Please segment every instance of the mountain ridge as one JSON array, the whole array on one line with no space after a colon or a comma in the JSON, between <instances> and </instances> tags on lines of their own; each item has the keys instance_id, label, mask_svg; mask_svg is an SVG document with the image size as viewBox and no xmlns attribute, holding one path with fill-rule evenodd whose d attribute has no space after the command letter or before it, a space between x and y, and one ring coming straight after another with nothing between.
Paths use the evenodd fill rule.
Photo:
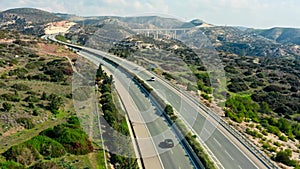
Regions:
<instances>
[{"instance_id":1,"label":"mountain ridge","mask_svg":"<svg viewBox=\"0 0 300 169\"><path fill-rule=\"evenodd\" d=\"M20 31L21 32L27 34L39 35L39 36L44 34L45 23L46 24L50 22L61 21L62 21L62 18L60 18L52 14L52 13L37 9L33 8L13 8L15 9L11 9L1 12L0 13L0 27L3 29Z\"/></svg>"}]
</instances>

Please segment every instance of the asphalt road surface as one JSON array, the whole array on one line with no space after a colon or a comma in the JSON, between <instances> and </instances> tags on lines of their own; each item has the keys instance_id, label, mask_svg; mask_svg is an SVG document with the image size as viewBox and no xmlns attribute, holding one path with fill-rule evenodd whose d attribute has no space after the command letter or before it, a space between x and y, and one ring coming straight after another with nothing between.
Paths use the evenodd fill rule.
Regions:
<instances>
[{"instance_id":1,"label":"asphalt road surface","mask_svg":"<svg viewBox=\"0 0 300 169\"><path fill-rule=\"evenodd\" d=\"M114 75L114 79L118 79L119 84L123 86L125 90L127 89L129 93L129 97L131 97L135 105L130 105L137 108L141 115L143 119L143 121L136 120L138 121L131 120L134 126L139 124L137 123L145 123L149 131L152 140L156 150L156 154L147 154L148 157L144 157L146 158L159 155L162 163L163 167L167 169L187 169L194 168L194 166L188 155L176 136L162 115L162 112L156 108L156 107L150 100L147 95L143 93L141 89L125 74L119 70L115 68L101 59L90 54L83 52L79 52L84 56L89 59L96 64L102 63ZM171 138L174 142L174 147L169 148L164 145L164 139Z\"/></svg>"}]
</instances>

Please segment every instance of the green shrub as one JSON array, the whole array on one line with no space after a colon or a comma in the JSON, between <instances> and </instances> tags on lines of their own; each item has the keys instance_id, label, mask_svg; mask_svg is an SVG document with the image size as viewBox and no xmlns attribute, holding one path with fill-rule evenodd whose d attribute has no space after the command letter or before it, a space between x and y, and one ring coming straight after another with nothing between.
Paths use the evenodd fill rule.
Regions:
<instances>
[{"instance_id":1,"label":"green shrub","mask_svg":"<svg viewBox=\"0 0 300 169\"><path fill-rule=\"evenodd\" d=\"M224 69L225 71L232 74L236 74L240 72L235 68L232 66L225 66Z\"/></svg>"},{"instance_id":2,"label":"green shrub","mask_svg":"<svg viewBox=\"0 0 300 169\"><path fill-rule=\"evenodd\" d=\"M35 109L34 108L32 115L35 116L39 116L40 114L39 110Z\"/></svg>"},{"instance_id":3,"label":"green shrub","mask_svg":"<svg viewBox=\"0 0 300 169\"><path fill-rule=\"evenodd\" d=\"M246 130L246 133L256 138L261 138L264 137L255 130L251 131L248 127Z\"/></svg>"},{"instance_id":4,"label":"green shrub","mask_svg":"<svg viewBox=\"0 0 300 169\"><path fill-rule=\"evenodd\" d=\"M45 64L43 61L32 61L28 63L25 65L25 68L30 69L38 69Z\"/></svg>"},{"instance_id":5,"label":"green shrub","mask_svg":"<svg viewBox=\"0 0 300 169\"><path fill-rule=\"evenodd\" d=\"M40 56L34 53L32 53L28 55L28 57L33 58L38 58Z\"/></svg>"},{"instance_id":6,"label":"green shrub","mask_svg":"<svg viewBox=\"0 0 300 169\"><path fill-rule=\"evenodd\" d=\"M274 145L278 146L279 147L282 145L277 141L273 143L275 144Z\"/></svg>"},{"instance_id":7,"label":"green shrub","mask_svg":"<svg viewBox=\"0 0 300 169\"><path fill-rule=\"evenodd\" d=\"M37 150L40 154L44 156L48 156L53 158L60 157L66 154L65 148L58 142L50 138L45 136L39 135L26 142L26 144L30 145Z\"/></svg>"},{"instance_id":8,"label":"green shrub","mask_svg":"<svg viewBox=\"0 0 300 169\"><path fill-rule=\"evenodd\" d=\"M278 127L269 125L267 127L268 132L276 135L279 137L281 134L280 129L279 131Z\"/></svg>"},{"instance_id":9,"label":"green shrub","mask_svg":"<svg viewBox=\"0 0 300 169\"><path fill-rule=\"evenodd\" d=\"M232 120L236 122L241 123L243 121L243 117L238 117L235 113L234 114L232 110L230 110L226 109L225 112L225 116L230 118Z\"/></svg>"},{"instance_id":10,"label":"green shrub","mask_svg":"<svg viewBox=\"0 0 300 169\"><path fill-rule=\"evenodd\" d=\"M74 116L72 116L68 118L67 121L68 126L71 125L75 127L75 128L79 128L80 126L80 122L78 118Z\"/></svg>"},{"instance_id":11,"label":"green shrub","mask_svg":"<svg viewBox=\"0 0 300 169\"><path fill-rule=\"evenodd\" d=\"M18 69L10 70L8 73L8 75L11 76L16 76L22 79L23 79L28 72L28 70L24 68L16 68Z\"/></svg>"},{"instance_id":12,"label":"green shrub","mask_svg":"<svg viewBox=\"0 0 300 169\"><path fill-rule=\"evenodd\" d=\"M26 77L30 80L35 80L46 81L50 81L51 80L50 77L44 74L37 74L35 75Z\"/></svg>"},{"instance_id":13,"label":"green shrub","mask_svg":"<svg viewBox=\"0 0 300 169\"><path fill-rule=\"evenodd\" d=\"M48 108L52 113L57 114L60 107L64 104L62 98L59 96L55 94L51 94L47 99L49 100Z\"/></svg>"},{"instance_id":14,"label":"green shrub","mask_svg":"<svg viewBox=\"0 0 300 169\"><path fill-rule=\"evenodd\" d=\"M87 135L82 129L75 128L71 128L64 125L58 125L60 126L56 126L52 129L49 129L42 132L41 135L45 135L55 140L64 146L67 152L77 155L83 155L89 153L93 151L93 148L92 144Z\"/></svg>"},{"instance_id":15,"label":"green shrub","mask_svg":"<svg viewBox=\"0 0 300 169\"><path fill-rule=\"evenodd\" d=\"M12 104L11 104L7 102L3 102L2 104L4 111L9 112L12 108Z\"/></svg>"},{"instance_id":16,"label":"green shrub","mask_svg":"<svg viewBox=\"0 0 300 169\"><path fill-rule=\"evenodd\" d=\"M191 146L195 153L196 153L200 160L203 164L205 168L209 169L213 169L215 168L214 164L210 159L207 154L206 154L198 141L196 141L196 140L191 133L187 133L185 136L185 138Z\"/></svg>"},{"instance_id":17,"label":"green shrub","mask_svg":"<svg viewBox=\"0 0 300 169\"><path fill-rule=\"evenodd\" d=\"M293 160L289 159L292 157L292 151L289 149L285 149L285 150L277 152L277 153L274 159L276 160L274 161L280 162L289 166L296 166L297 164L297 162Z\"/></svg>"},{"instance_id":18,"label":"green shrub","mask_svg":"<svg viewBox=\"0 0 300 169\"><path fill-rule=\"evenodd\" d=\"M20 83L12 85L12 89L13 88L19 91L26 91L32 89L30 87L24 84Z\"/></svg>"},{"instance_id":19,"label":"green shrub","mask_svg":"<svg viewBox=\"0 0 300 169\"><path fill-rule=\"evenodd\" d=\"M250 96L245 96L237 95L235 96L231 96L227 99L225 103L226 107L230 109L231 110L227 110L227 116L234 120L239 122L245 118L249 118L253 120L254 122L258 122L259 120L258 114L259 106L257 103L252 100Z\"/></svg>"},{"instance_id":20,"label":"green shrub","mask_svg":"<svg viewBox=\"0 0 300 169\"><path fill-rule=\"evenodd\" d=\"M245 82L233 82L227 86L229 91L236 93L244 91L249 90L249 88Z\"/></svg>"},{"instance_id":21,"label":"green shrub","mask_svg":"<svg viewBox=\"0 0 300 169\"><path fill-rule=\"evenodd\" d=\"M30 129L35 127L33 126L35 126L30 118L19 118L15 121L17 121L17 123L21 124L25 127L23 128Z\"/></svg>"},{"instance_id":22,"label":"green shrub","mask_svg":"<svg viewBox=\"0 0 300 169\"><path fill-rule=\"evenodd\" d=\"M175 79L170 73L164 72L161 74L166 78L164 79L170 80Z\"/></svg>"},{"instance_id":23,"label":"green shrub","mask_svg":"<svg viewBox=\"0 0 300 169\"><path fill-rule=\"evenodd\" d=\"M260 125L256 125L256 128L261 131L262 130L262 126Z\"/></svg>"},{"instance_id":24,"label":"green shrub","mask_svg":"<svg viewBox=\"0 0 300 169\"><path fill-rule=\"evenodd\" d=\"M50 75L50 80L53 82L63 82L65 79L63 69L65 68L63 62L63 60L59 59L54 60L49 62L45 65L44 64L43 71L46 75Z\"/></svg>"},{"instance_id":25,"label":"green shrub","mask_svg":"<svg viewBox=\"0 0 300 169\"><path fill-rule=\"evenodd\" d=\"M195 86L190 83L188 83L187 86L187 90L190 91L197 91L198 90L196 86Z\"/></svg>"},{"instance_id":26,"label":"green shrub","mask_svg":"<svg viewBox=\"0 0 300 169\"><path fill-rule=\"evenodd\" d=\"M65 39L67 38L61 35L56 35L55 38L60 41L65 42L69 41L67 40L69 39Z\"/></svg>"},{"instance_id":27,"label":"green shrub","mask_svg":"<svg viewBox=\"0 0 300 169\"><path fill-rule=\"evenodd\" d=\"M268 134L267 130L263 130L262 133L263 135L267 136Z\"/></svg>"},{"instance_id":28,"label":"green shrub","mask_svg":"<svg viewBox=\"0 0 300 169\"><path fill-rule=\"evenodd\" d=\"M3 169L22 169L26 168L22 165L16 162L12 161L8 160L10 161L8 161L1 163L0 164L0 168Z\"/></svg>"},{"instance_id":29,"label":"green shrub","mask_svg":"<svg viewBox=\"0 0 300 169\"><path fill-rule=\"evenodd\" d=\"M279 139L286 142L288 141L288 138L283 135L281 135L280 134Z\"/></svg>"},{"instance_id":30,"label":"green shrub","mask_svg":"<svg viewBox=\"0 0 300 169\"><path fill-rule=\"evenodd\" d=\"M44 161L46 162L39 162L29 168L32 169L63 169L63 167L62 167L58 164L54 163L56 162L48 161ZM72 169L71 165L69 168L70 169Z\"/></svg>"},{"instance_id":31,"label":"green shrub","mask_svg":"<svg viewBox=\"0 0 300 169\"><path fill-rule=\"evenodd\" d=\"M267 150L271 152L276 152L277 148L272 146L271 145L267 143L263 143L263 146L262 147Z\"/></svg>"},{"instance_id":32,"label":"green shrub","mask_svg":"<svg viewBox=\"0 0 300 169\"><path fill-rule=\"evenodd\" d=\"M7 158L5 159L15 161L24 165L30 165L42 157L40 156L39 152L36 149L31 146L26 144L27 143L23 143L18 145L10 147L5 153L4 151L3 155Z\"/></svg>"},{"instance_id":33,"label":"green shrub","mask_svg":"<svg viewBox=\"0 0 300 169\"><path fill-rule=\"evenodd\" d=\"M111 159L110 157L111 162L114 166L116 168L123 169L128 168L133 169L137 169L139 168L137 164L137 160L132 158L126 157L119 155L115 154L111 154Z\"/></svg>"},{"instance_id":34,"label":"green shrub","mask_svg":"<svg viewBox=\"0 0 300 169\"><path fill-rule=\"evenodd\" d=\"M66 154L64 147L59 143L45 136L43 136L39 135L25 142L15 146L13 146L5 152L2 154L7 158L5 159L16 161L24 165L30 165L40 159L44 156L53 157L60 157Z\"/></svg>"},{"instance_id":35,"label":"green shrub","mask_svg":"<svg viewBox=\"0 0 300 169\"><path fill-rule=\"evenodd\" d=\"M201 96L205 99L211 101L211 97L207 94L205 93L201 93Z\"/></svg>"},{"instance_id":36,"label":"green shrub","mask_svg":"<svg viewBox=\"0 0 300 169\"><path fill-rule=\"evenodd\" d=\"M300 140L300 124L298 123L294 123L292 129L294 130L292 131L296 138Z\"/></svg>"},{"instance_id":37,"label":"green shrub","mask_svg":"<svg viewBox=\"0 0 300 169\"><path fill-rule=\"evenodd\" d=\"M283 118L280 118L278 121L277 125L280 130L286 134L288 134L292 132L292 127L290 121L287 120Z\"/></svg>"},{"instance_id":38,"label":"green shrub","mask_svg":"<svg viewBox=\"0 0 300 169\"><path fill-rule=\"evenodd\" d=\"M27 96L24 100L26 102L39 102L40 100L37 96L33 95L29 95L31 96Z\"/></svg>"},{"instance_id":39,"label":"green shrub","mask_svg":"<svg viewBox=\"0 0 300 169\"><path fill-rule=\"evenodd\" d=\"M2 82L0 82L0 88L6 88L7 87L6 83Z\"/></svg>"},{"instance_id":40,"label":"green shrub","mask_svg":"<svg viewBox=\"0 0 300 169\"><path fill-rule=\"evenodd\" d=\"M20 101L20 99L16 94L8 93L4 93L6 94L2 94L0 98L3 100L7 101L18 102Z\"/></svg>"}]
</instances>

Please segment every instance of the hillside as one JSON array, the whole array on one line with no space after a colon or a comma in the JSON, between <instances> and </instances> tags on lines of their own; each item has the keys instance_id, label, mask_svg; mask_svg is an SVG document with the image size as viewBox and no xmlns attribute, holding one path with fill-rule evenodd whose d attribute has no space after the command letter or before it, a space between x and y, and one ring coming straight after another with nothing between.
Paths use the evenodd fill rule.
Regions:
<instances>
[{"instance_id":1,"label":"hillside","mask_svg":"<svg viewBox=\"0 0 300 169\"><path fill-rule=\"evenodd\" d=\"M41 35L43 35L45 26L44 25L50 22L59 21L63 20L62 19L48 12L37 9L31 8L15 8L17 9L12 9L1 12L0 13L0 28L2 29L19 31L26 34Z\"/></svg>"},{"instance_id":2,"label":"hillside","mask_svg":"<svg viewBox=\"0 0 300 169\"><path fill-rule=\"evenodd\" d=\"M20 19L20 20L24 19L26 23L39 24L44 24L49 22L58 21L62 20L62 19L49 12L33 8L14 8L16 9L12 9L1 12L1 15L2 19L6 19L5 17L9 17L7 19L11 19L13 18Z\"/></svg>"},{"instance_id":3,"label":"hillside","mask_svg":"<svg viewBox=\"0 0 300 169\"><path fill-rule=\"evenodd\" d=\"M135 29L140 28L138 29L147 28L149 29L154 28L179 28L186 22L183 22L177 19L173 18L168 18L156 16L139 16L135 17L122 17L116 18L128 24L132 29ZM190 28L191 27L194 25L190 24Z\"/></svg>"},{"instance_id":4,"label":"hillside","mask_svg":"<svg viewBox=\"0 0 300 169\"><path fill-rule=\"evenodd\" d=\"M166 79L185 90L189 90L193 95L197 89L201 92L201 101L212 108L217 104L221 105L224 101L226 108L224 109L225 119L252 140L268 154L271 156L273 152L279 152L287 147L291 148L293 159L297 159L300 136L300 104L299 89L300 83L300 61L284 56L241 56L229 51L218 50L219 58L222 61L226 75L228 92L224 93L218 93L217 89L212 89L212 84L218 84L213 80L220 81L211 76L200 58L210 57L204 53L207 53L205 48L201 49L202 51L201 56L198 56L184 44L176 39L162 38L157 39L141 35L136 35L124 39L113 46L108 52L134 62L148 69L150 68L156 74ZM235 35L227 34L228 40L234 40ZM284 163L290 165L296 165L297 161L290 162L285 161ZM249 126L258 126L259 130L253 129ZM220 94L227 96L226 101ZM195 37L195 33L191 33L191 37ZM253 37L245 37L254 41ZM261 38L264 43L269 41ZM231 31L236 31L233 27ZM263 47L268 49L268 46ZM272 44L278 45L273 42Z\"/></svg>"},{"instance_id":5,"label":"hillside","mask_svg":"<svg viewBox=\"0 0 300 169\"><path fill-rule=\"evenodd\" d=\"M300 29L294 28L270 28L272 29L260 30L247 30L247 31L256 33L269 39L275 40L276 42L284 44L289 43L293 43L299 45L300 45Z\"/></svg>"},{"instance_id":6,"label":"hillside","mask_svg":"<svg viewBox=\"0 0 300 169\"><path fill-rule=\"evenodd\" d=\"M132 29L136 29L141 28L139 29L146 28L176 28L187 27L191 27L196 26L192 24L194 23L184 22L174 18L168 18L161 16L134 16L130 17L110 16L95 16L83 17L70 14L67 14L55 13L55 15L66 20L72 21L77 23L80 24L90 25L94 25L108 19L113 19L118 20L125 23Z\"/></svg>"},{"instance_id":7,"label":"hillside","mask_svg":"<svg viewBox=\"0 0 300 169\"><path fill-rule=\"evenodd\" d=\"M59 109L64 110L73 109L70 105L71 81L72 69L70 64L65 56L72 58L77 57L74 53L59 46L48 44L40 39L32 36L26 36L16 32L1 31L0 32L1 39L5 39L0 42L0 51L1 55L0 72L1 77L0 80L1 85L0 90L0 98L2 105L0 116L1 116L1 125L0 132L2 136L1 138L12 135L25 129L30 129L37 125L41 125L56 114ZM51 99L46 99L50 94L55 101L59 101L55 109L49 109L48 105L51 103ZM18 119L25 119L27 122L18 121Z\"/></svg>"},{"instance_id":8,"label":"hillside","mask_svg":"<svg viewBox=\"0 0 300 169\"><path fill-rule=\"evenodd\" d=\"M215 26L217 27L199 28L210 40L214 46L218 51L227 52L236 54L240 56L251 56L274 57L284 57L299 58L299 54L293 50L293 47L289 45L284 45L277 42L275 40L266 38L253 33L246 32L234 27L225 27Z\"/></svg>"},{"instance_id":9,"label":"hillside","mask_svg":"<svg viewBox=\"0 0 300 169\"><path fill-rule=\"evenodd\" d=\"M113 43L125 38L125 37L130 36L135 33L129 28L128 24L125 23L117 19L111 18L109 18L102 21L98 21L95 23L91 25L86 25L84 26L79 24L75 25L69 29L69 32L65 35L67 39L72 39L73 42L81 45L85 45L91 47L99 49L106 50L106 51L112 47Z\"/></svg>"},{"instance_id":10,"label":"hillside","mask_svg":"<svg viewBox=\"0 0 300 169\"><path fill-rule=\"evenodd\" d=\"M103 153L98 144L92 143L90 139L98 136L92 133L87 134L83 128L87 122L83 122L74 117L69 117L75 113L72 97L72 76L73 70L71 64L78 59L77 54L67 49L63 46L49 43L37 37L21 34L17 32L7 31L0 30L0 137L0 169L23 168L72 168L76 167L83 168L89 168L99 165L104 167ZM86 62L82 62L87 66L93 67Z\"/></svg>"},{"instance_id":11,"label":"hillside","mask_svg":"<svg viewBox=\"0 0 300 169\"><path fill-rule=\"evenodd\" d=\"M77 22L79 24L74 27L66 37L77 41L77 43L100 49L103 44L107 45L108 43L102 43L105 42L111 43L120 41L124 38L135 34L137 33L130 29L157 29L161 28L165 29L170 28L191 28L199 30L207 36L214 47L219 51L233 53L242 56L252 56L271 57L300 58L300 49L293 42L297 39L287 39L286 41L291 42L288 44L283 44L278 42L274 39L269 38L259 35L253 31L242 31L240 28L232 27L214 26L198 19L193 20L189 22L182 22L178 20L169 18L165 18L154 16L132 17L115 17L111 16L109 17L100 17ZM178 38L183 32L177 32ZM200 31L195 31L195 36ZM110 48L101 48L107 50ZM98 45L97 41L101 42Z\"/></svg>"}]
</instances>

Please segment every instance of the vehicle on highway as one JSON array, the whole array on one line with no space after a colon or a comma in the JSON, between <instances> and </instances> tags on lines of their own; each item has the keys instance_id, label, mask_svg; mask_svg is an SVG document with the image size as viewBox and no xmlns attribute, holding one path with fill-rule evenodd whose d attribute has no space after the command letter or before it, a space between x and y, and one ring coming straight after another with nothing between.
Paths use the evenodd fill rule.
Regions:
<instances>
[{"instance_id":1,"label":"vehicle on highway","mask_svg":"<svg viewBox=\"0 0 300 169\"><path fill-rule=\"evenodd\" d=\"M174 143L172 139L165 139L164 142L165 146L169 148L173 147L174 145Z\"/></svg>"},{"instance_id":2,"label":"vehicle on highway","mask_svg":"<svg viewBox=\"0 0 300 169\"><path fill-rule=\"evenodd\" d=\"M152 77L148 80L151 81L155 81L156 80L155 77Z\"/></svg>"}]
</instances>

